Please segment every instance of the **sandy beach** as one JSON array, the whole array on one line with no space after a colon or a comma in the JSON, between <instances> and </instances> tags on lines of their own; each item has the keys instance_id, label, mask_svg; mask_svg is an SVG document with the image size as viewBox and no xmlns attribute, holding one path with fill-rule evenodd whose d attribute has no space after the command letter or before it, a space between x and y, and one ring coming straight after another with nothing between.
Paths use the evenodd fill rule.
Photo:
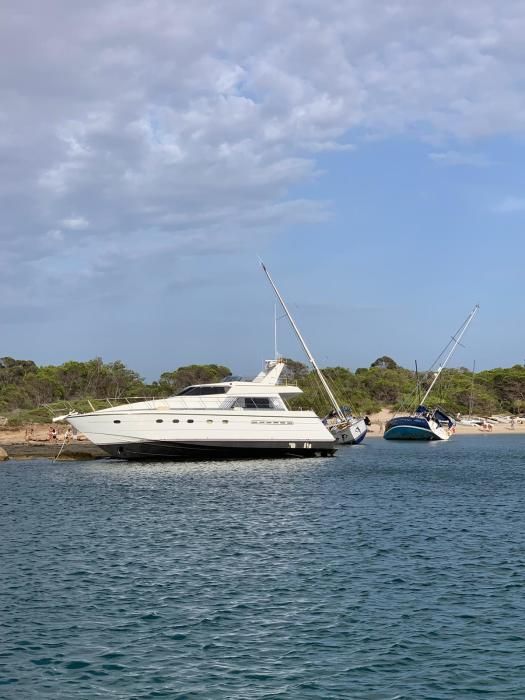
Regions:
<instances>
[{"instance_id":1,"label":"sandy beach","mask_svg":"<svg viewBox=\"0 0 525 700\"><path fill-rule=\"evenodd\" d=\"M0 445L27 444L50 444L61 445L64 439L67 426L63 425L50 423L51 424L33 424L16 428L0 427ZM55 440L49 440L49 430L55 428L57 432L57 436ZM79 435L76 440L70 440L70 444L87 440L84 435Z\"/></svg>"},{"instance_id":2,"label":"sandy beach","mask_svg":"<svg viewBox=\"0 0 525 700\"><path fill-rule=\"evenodd\" d=\"M16 428L0 427L0 447L10 458L19 460L43 458L50 459L71 460L99 459L108 456L101 449L92 443L84 435L78 435L76 439L68 439L64 445L65 432L67 428L56 424L31 424L33 425ZM49 440L49 430L54 427L57 431L57 438Z\"/></svg>"}]
</instances>

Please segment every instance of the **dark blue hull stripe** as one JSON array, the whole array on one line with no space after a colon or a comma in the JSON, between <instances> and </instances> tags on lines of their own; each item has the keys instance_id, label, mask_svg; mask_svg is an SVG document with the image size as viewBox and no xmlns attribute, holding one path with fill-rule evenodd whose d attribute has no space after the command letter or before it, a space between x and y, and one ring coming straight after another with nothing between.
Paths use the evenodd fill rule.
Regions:
<instances>
[{"instance_id":1,"label":"dark blue hull stripe","mask_svg":"<svg viewBox=\"0 0 525 700\"><path fill-rule=\"evenodd\" d=\"M387 422L383 437L388 440L412 440L429 441L442 439L433 432L426 419L417 417L401 417L399 418L394 418Z\"/></svg>"},{"instance_id":2,"label":"dark blue hull stripe","mask_svg":"<svg viewBox=\"0 0 525 700\"><path fill-rule=\"evenodd\" d=\"M113 458L132 460L168 460L172 461L250 459L255 459L301 457L321 457L333 455L337 448L336 444L331 442L312 443L296 442L295 447L291 447L289 442L275 443L268 444L259 442L249 443L199 443L159 441L152 442L137 442L107 445L99 446Z\"/></svg>"}]
</instances>

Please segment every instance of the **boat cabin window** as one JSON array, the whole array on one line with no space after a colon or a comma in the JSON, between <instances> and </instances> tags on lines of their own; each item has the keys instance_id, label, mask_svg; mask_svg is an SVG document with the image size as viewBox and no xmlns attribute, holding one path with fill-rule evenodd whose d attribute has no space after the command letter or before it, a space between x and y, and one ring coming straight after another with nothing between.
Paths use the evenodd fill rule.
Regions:
<instances>
[{"instance_id":1,"label":"boat cabin window","mask_svg":"<svg viewBox=\"0 0 525 700\"><path fill-rule=\"evenodd\" d=\"M208 395L225 394L229 389L229 387L215 386L191 386L180 391L176 396L187 396L191 395L193 396L197 395L204 396Z\"/></svg>"},{"instance_id":2,"label":"boat cabin window","mask_svg":"<svg viewBox=\"0 0 525 700\"><path fill-rule=\"evenodd\" d=\"M236 407L241 407L247 409L274 409L273 403L269 397L243 397L237 399L234 405Z\"/></svg>"}]
</instances>

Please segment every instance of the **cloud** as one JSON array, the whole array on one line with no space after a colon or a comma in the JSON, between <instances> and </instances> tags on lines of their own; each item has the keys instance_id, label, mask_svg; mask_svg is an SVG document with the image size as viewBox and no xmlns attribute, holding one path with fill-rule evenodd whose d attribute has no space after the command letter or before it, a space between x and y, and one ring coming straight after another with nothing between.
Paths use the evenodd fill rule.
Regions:
<instances>
[{"instance_id":1,"label":"cloud","mask_svg":"<svg viewBox=\"0 0 525 700\"><path fill-rule=\"evenodd\" d=\"M490 165L490 161L483 153L452 151L440 152L434 152L429 154L429 158L437 164L445 166L459 166L482 167L486 167Z\"/></svg>"},{"instance_id":2,"label":"cloud","mask_svg":"<svg viewBox=\"0 0 525 700\"><path fill-rule=\"evenodd\" d=\"M61 222L62 227L71 230L84 230L89 227L89 223L84 217L79 216L63 219Z\"/></svg>"},{"instance_id":3,"label":"cloud","mask_svg":"<svg viewBox=\"0 0 525 700\"><path fill-rule=\"evenodd\" d=\"M518 212L525 211L525 197L507 196L499 203L493 207L493 211L497 213L501 213L505 214L514 213Z\"/></svg>"},{"instance_id":4,"label":"cloud","mask_svg":"<svg viewBox=\"0 0 525 700\"><path fill-rule=\"evenodd\" d=\"M14 264L41 277L43 265L76 265L88 275L110 270L149 251L161 256L177 251L200 253L232 251L293 225L319 222L330 214L329 202L294 197L297 186L321 178L316 159L322 151L351 151L364 138L386 138L400 134L463 144L481 137L524 132L525 94L523 90L525 7L520 1L470 0L430 4L409 0L380 4L362 0L259 3L257 10L243 0L188 2L181 0L97 0L83 4L62 0L11 2L4 7L0 29L3 57L0 72L0 198L3 214L0 230L3 251L0 270ZM446 151L429 154L435 162L450 165L483 165L479 152ZM62 244L64 231L88 230L91 236L67 236L67 249Z\"/></svg>"}]
</instances>

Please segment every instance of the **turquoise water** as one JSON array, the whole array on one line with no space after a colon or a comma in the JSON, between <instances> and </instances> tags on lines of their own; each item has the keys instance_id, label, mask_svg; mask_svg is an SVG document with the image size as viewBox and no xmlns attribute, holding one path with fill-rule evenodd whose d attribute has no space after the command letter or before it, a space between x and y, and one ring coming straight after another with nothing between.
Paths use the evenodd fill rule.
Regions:
<instances>
[{"instance_id":1,"label":"turquoise water","mask_svg":"<svg viewBox=\"0 0 525 700\"><path fill-rule=\"evenodd\" d=\"M165 464L10 462L0 465L0 695L1 699L184 698L226 698L411 700L525 697L525 519L524 496L525 438L518 436L457 437L448 443L405 444L370 439L361 447L342 449L334 459L201 464Z\"/></svg>"}]
</instances>

